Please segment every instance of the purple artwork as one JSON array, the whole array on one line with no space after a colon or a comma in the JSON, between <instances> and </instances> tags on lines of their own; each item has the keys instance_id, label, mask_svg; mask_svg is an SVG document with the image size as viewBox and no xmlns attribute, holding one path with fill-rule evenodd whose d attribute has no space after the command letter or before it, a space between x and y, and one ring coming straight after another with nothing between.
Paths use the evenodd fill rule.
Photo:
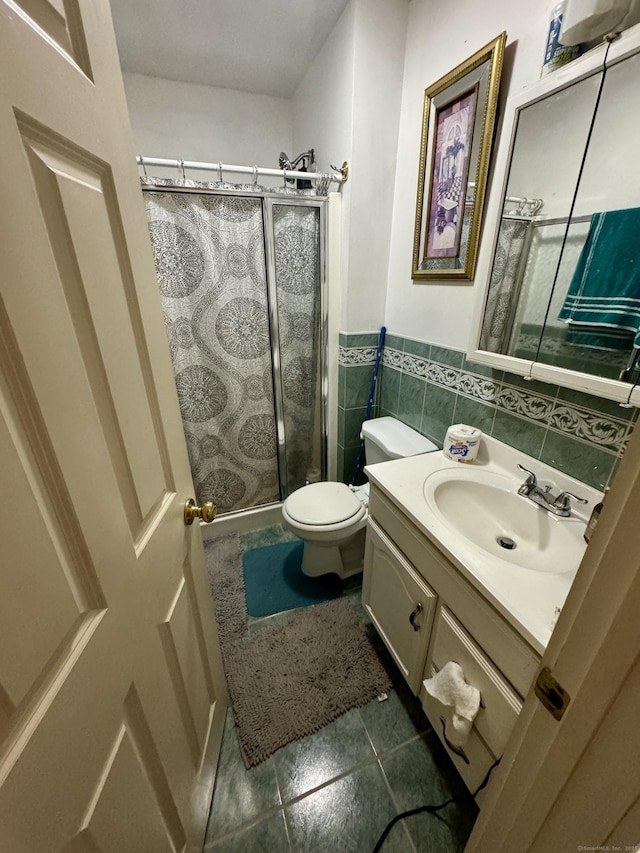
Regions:
<instances>
[{"instance_id":1,"label":"purple artwork","mask_svg":"<svg viewBox=\"0 0 640 853\"><path fill-rule=\"evenodd\" d=\"M452 258L458 256L466 192L470 150L473 132L477 92L476 87L436 111L436 136L432 164L428 214L428 228L424 258Z\"/></svg>"}]
</instances>

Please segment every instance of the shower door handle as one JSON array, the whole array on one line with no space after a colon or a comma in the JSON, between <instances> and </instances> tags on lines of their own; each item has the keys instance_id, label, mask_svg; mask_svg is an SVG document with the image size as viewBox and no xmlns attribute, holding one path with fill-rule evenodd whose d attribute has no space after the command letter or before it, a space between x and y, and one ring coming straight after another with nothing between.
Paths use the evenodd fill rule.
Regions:
<instances>
[{"instance_id":1,"label":"shower door handle","mask_svg":"<svg viewBox=\"0 0 640 853\"><path fill-rule=\"evenodd\" d=\"M204 523L211 523L214 519L216 515L217 509L214 503L210 501L204 503L199 507L192 498L186 501L184 508L184 521L185 525L191 525L196 518L200 518Z\"/></svg>"}]
</instances>

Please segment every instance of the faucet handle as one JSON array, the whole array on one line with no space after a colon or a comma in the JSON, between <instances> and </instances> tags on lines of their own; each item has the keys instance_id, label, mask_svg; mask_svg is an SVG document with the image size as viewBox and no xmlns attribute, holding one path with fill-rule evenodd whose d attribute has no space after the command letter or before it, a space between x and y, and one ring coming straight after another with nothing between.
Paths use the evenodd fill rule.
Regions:
<instances>
[{"instance_id":1,"label":"faucet handle","mask_svg":"<svg viewBox=\"0 0 640 853\"><path fill-rule=\"evenodd\" d=\"M522 465L518 463L517 467L521 470L525 472L529 475L526 482L527 485L535 486L537 483L537 479L535 473L526 468Z\"/></svg>"},{"instance_id":2,"label":"faucet handle","mask_svg":"<svg viewBox=\"0 0 640 853\"><path fill-rule=\"evenodd\" d=\"M584 504L588 503L587 499L579 497L567 491L563 491L554 499L552 506L562 510L570 510L571 505L570 502L571 499Z\"/></svg>"}]
</instances>

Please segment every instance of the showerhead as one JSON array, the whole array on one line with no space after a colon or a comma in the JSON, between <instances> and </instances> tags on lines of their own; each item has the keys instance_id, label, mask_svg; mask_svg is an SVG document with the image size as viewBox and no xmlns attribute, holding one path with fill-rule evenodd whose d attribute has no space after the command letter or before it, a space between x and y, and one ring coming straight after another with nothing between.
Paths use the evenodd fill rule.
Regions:
<instances>
[{"instance_id":1,"label":"showerhead","mask_svg":"<svg viewBox=\"0 0 640 853\"><path fill-rule=\"evenodd\" d=\"M280 152L279 159L279 165L281 169L289 171L294 171L299 168L302 172L308 170L307 160L309 164L314 163L315 157L314 149L310 149L300 154L292 162L288 157L285 152ZM311 182L303 179L298 179L297 185L298 189L311 188ZM295 183L295 179L286 177L286 181L291 184Z\"/></svg>"},{"instance_id":2,"label":"showerhead","mask_svg":"<svg viewBox=\"0 0 640 853\"><path fill-rule=\"evenodd\" d=\"M284 170L293 171L293 167L291 162L285 152L280 152L279 159L279 164L280 168Z\"/></svg>"}]
</instances>

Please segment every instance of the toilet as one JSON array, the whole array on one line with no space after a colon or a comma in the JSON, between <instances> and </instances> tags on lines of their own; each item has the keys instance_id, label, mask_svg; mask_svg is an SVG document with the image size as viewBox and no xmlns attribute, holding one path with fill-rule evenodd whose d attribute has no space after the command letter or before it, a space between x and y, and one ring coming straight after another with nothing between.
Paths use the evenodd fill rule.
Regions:
<instances>
[{"instance_id":1,"label":"toilet","mask_svg":"<svg viewBox=\"0 0 640 853\"><path fill-rule=\"evenodd\" d=\"M311 578L332 572L344 579L362 571L364 551L365 530L368 514L369 485L352 487L339 482L320 482L306 485L292 493L284 502L282 510L284 520L289 529L304 541L302 572ZM364 440L366 463L371 464L439 450L435 444L393 417L383 417L366 421L362 425L361 436Z\"/></svg>"}]
</instances>

